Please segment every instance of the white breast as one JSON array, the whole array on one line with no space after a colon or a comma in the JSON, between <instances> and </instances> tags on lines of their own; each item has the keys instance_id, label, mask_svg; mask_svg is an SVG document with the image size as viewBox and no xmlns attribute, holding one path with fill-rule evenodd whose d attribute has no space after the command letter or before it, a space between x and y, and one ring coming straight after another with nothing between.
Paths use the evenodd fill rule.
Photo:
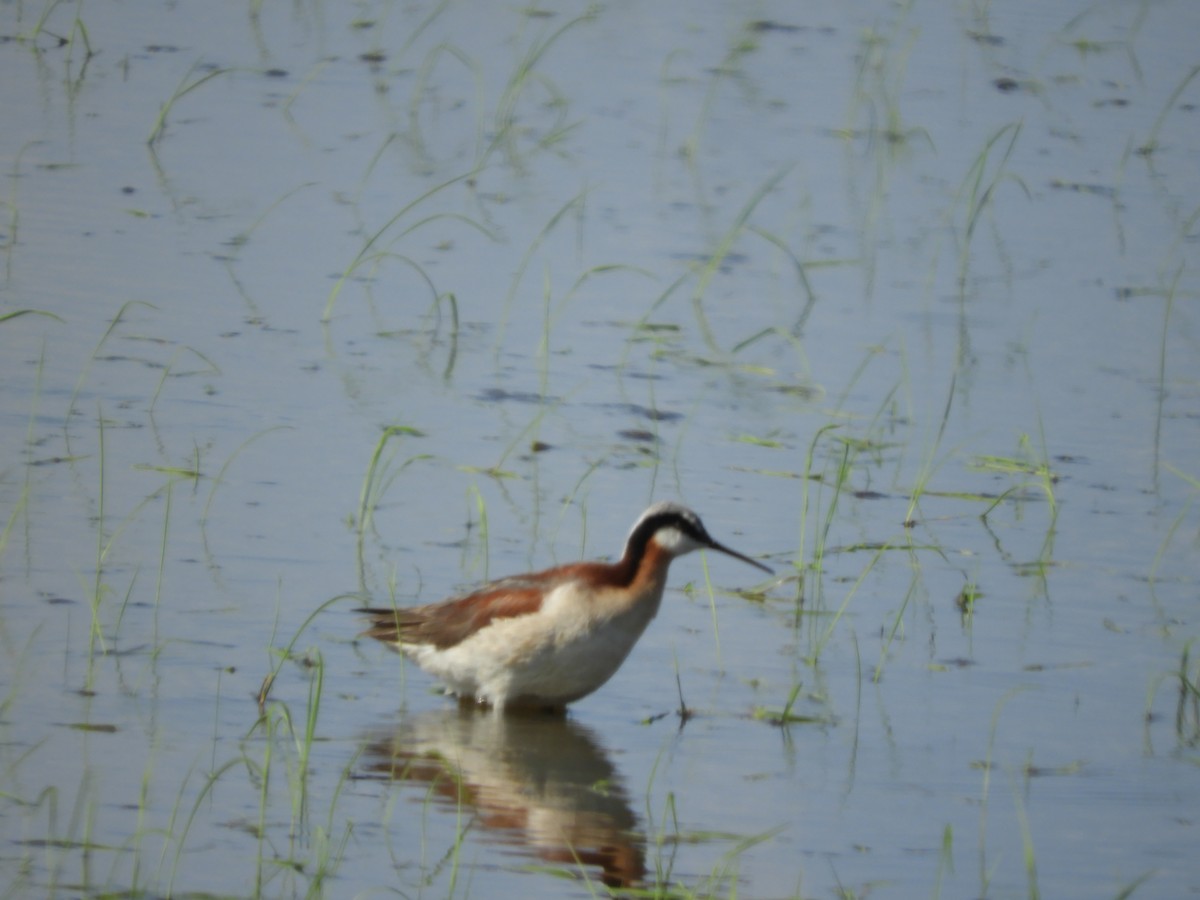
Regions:
<instances>
[{"instance_id":1,"label":"white breast","mask_svg":"<svg viewBox=\"0 0 1200 900\"><path fill-rule=\"evenodd\" d=\"M563 705L595 691L615 673L658 610L662 593L661 587L630 607L620 591L584 594L577 583L567 583L551 592L537 613L496 620L456 646L442 650L429 646L410 646L403 648L421 667L443 680L458 695L485 701L499 708L514 702L536 705Z\"/></svg>"}]
</instances>

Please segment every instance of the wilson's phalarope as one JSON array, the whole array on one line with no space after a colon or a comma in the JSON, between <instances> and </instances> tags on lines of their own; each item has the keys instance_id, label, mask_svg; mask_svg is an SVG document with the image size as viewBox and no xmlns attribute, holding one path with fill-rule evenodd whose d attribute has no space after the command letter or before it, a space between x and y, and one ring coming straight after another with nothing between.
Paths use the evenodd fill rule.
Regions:
<instances>
[{"instance_id":1,"label":"wilson's phalarope","mask_svg":"<svg viewBox=\"0 0 1200 900\"><path fill-rule=\"evenodd\" d=\"M372 624L364 634L391 645L443 682L460 698L492 706L497 712L513 706L558 709L597 690L615 673L660 607L671 560L697 549L713 549L771 573L764 565L715 541L694 511L673 502L659 502L648 508L632 527L621 559L615 562L579 562L489 582L469 594L428 605L406 608L362 608Z\"/></svg>"}]
</instances>

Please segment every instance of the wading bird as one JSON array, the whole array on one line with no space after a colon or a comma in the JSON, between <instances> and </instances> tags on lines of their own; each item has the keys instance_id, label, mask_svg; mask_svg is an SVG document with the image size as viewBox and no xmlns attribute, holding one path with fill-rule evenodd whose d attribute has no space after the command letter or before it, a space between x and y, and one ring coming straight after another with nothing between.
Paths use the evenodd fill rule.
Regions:
<instances>
[{"instance_id":1,"label":"wading bird","mask_svg":"<svg viewBox=\"0 0 1200 900\"><path fill-rule=\"evenodd\" d=\"M598 689L616 672L659 609L671 560L697 549L713 549L771 573L768 567L715 541L694 512L678 503L662 502L650 506L632 527L621 558L615 562L578 562L492 581L465 595L412 608L364 608L356 611L369 616L370 626L363 634L393 646L440 680L463 701L489 705L498 712L512 707L558 710Z\"/></svg>"}]
</instances>

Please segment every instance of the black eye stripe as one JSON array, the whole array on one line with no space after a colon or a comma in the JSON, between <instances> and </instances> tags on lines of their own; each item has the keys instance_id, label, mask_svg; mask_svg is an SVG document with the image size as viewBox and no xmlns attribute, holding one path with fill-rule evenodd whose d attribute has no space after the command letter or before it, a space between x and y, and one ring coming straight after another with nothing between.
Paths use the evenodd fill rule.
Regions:
<instances>
[{"instance_id":1,"label":"black eye stripe","mask_svg":"<svg viewBox=\"0 0 1200 900\"><path fill-rule=\"evenodd\" d=\"M706 545L712 542L699 519L673 510L669 510L650 515L639 522L629 537L627 551L632 550L635 557L640 556L652 536L662 528L675 527L691 539Z\"/></svg>"}]
</instances>

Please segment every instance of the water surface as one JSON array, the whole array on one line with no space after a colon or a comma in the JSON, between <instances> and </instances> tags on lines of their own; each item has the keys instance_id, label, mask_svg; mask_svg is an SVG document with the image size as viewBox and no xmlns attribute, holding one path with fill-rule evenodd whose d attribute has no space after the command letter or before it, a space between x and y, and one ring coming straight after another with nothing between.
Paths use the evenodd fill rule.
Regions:
<instances>
[{"instance_id":1,"label":"water surface","mask_svg":"<svg viewBox=\"0 0 1200 900\"><path fill-rule=\"evenodd\" d=\"M582 4L543 9L474 4L74 6L0 6L2 308L0 418L0 755L4 886L10 894L584 896L629 884L703 896L1178 896L1196 892L1197 713L1197 406L1198 10L1190 3L933 8L862 4ZM617 677L560 721L466 715L386 649L357 641L356 604L431 602L482 579L586 556L614 556L643 507L668 496L693 504L718 539L772 564L775 580L721 556L680 559L662 612ZM277 670L264 708L255 702L267 673Z\"/></svg>"}]
</instances>

